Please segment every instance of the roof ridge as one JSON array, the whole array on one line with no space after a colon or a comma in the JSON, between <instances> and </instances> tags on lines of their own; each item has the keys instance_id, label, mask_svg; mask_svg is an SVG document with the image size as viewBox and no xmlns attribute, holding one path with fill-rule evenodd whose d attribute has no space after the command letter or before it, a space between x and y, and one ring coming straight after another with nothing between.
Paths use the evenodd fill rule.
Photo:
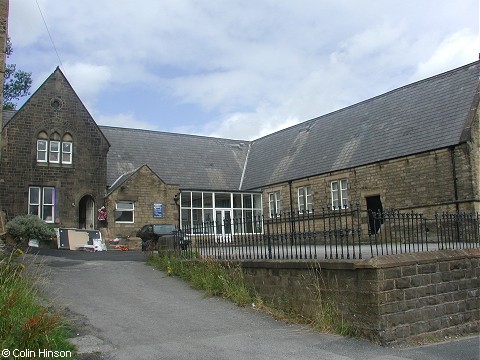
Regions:
<instances>
[{"instance_id":1,"label":"roof ridge","mask_svg":"<svg viewBox=\"0 0 480 360\"><path fill-rule=\"evenodd\" d=\"M219 140L229 141L237 143L249 143L252 141L246 140L242 140L226 138L209 136L206 135L188 134L171 132L158 130L146 129L130 128L115 126L104 125L100 125L99 124L100 128L105 128L122 130L130 132L130 131L141 132L146 132L158 134L163 134L171 136L193 137L210 139Z\"/></svg>"},{"instance_id":2,"label":"roof ridge","mask_svg":"<svg viewBox=\"0 0 480 360\"><path fill-rule=\"evenodd\" d=\"M253 143L258 140L263 139L282 132L305 125L312 122L315 122L321 119L334 114L339 113L366 103L372 102L388 95L398 92L407 88L413 87L425 82L429 82L437 78L443 78L449 76L453 73L460 71L471 66L480 64L480 60L478 60L473 62L429 77L419 80L413 82L396 88L375 96L350 105L321 115L314 118L303 121L297 124L291 126L263 136L259 138L252 140L252 144Z\"/></svg>"}]
</instances>

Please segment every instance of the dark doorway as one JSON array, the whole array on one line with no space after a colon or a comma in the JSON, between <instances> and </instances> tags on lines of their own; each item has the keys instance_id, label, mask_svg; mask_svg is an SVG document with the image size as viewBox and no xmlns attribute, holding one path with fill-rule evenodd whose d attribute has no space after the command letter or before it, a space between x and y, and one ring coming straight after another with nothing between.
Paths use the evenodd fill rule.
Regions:
<instances>
[{"instance_id":1,"label":"dark doorway","mask_svg":"<svg viewBox=\"0 0 480 360\"><path fill-rule=\"evenodd\" d=\"M383 215L382 217L383 208L380 197L379 195L372 196L366 197L367 208L369 220L369 234L375 234L379 232L380 228L383 223Z\"/></svg>"},{"instance_id":2,"label":"dark doorway","mask_svg":"<svg viewBox=\"0 0 480 360\"><path fill-rule=\"evenodd\" d=\"M79 203L79 229L93 229L95 226L95 203L93 197L89 195L84 195L81 199Z\"/></svg>"}]
</instances>

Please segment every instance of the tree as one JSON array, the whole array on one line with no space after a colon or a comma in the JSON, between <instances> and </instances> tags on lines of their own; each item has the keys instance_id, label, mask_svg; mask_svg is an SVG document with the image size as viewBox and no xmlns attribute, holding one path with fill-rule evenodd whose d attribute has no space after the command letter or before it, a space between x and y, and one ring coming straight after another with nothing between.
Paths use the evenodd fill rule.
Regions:
<instances>
[{"instance_id":1,"label":"tree","mask_svg":"<svg viewBox=\"0 0 480 360\"><path fill-rule=\"evenodd\" d=\"M15 110L16 104L14 101L19 99L24 96L30 95L29 91L32 83L31 73L16 69L16 64L6 64L4 76L3 97L3 109ZM13 52L13 48L9 37L7 37L6 48L6 57L8 58Z\"/></svg>"}]
</instances>

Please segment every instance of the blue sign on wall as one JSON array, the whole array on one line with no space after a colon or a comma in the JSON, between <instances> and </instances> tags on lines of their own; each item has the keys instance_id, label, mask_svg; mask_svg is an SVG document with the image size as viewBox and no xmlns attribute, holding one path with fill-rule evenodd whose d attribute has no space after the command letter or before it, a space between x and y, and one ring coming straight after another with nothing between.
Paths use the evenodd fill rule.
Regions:
<instances>
[{"instance_id":1,"label":"blue sign on wall","mask_svg":"<svg viewBox=\"0 0 480 360\"><path fill-rule=\"evenodd\" d=\"M160 204L156 203L158 204L153 204L153 217L156 218L162 218L163 216L163 204Z\"/></svg>"}]
</instances>

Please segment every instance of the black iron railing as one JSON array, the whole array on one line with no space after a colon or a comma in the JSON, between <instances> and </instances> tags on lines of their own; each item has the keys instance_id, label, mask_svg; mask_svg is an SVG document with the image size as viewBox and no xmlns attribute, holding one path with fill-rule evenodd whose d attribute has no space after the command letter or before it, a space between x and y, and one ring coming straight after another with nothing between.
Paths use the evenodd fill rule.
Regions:
<instances>
[{"instance_id":1,"label":"black iron railing","mask_svg":"<svg viewBox=\"0 0 480 360\"><path fill-rule=\"evenodd\" d=\"M282 260L311 259L359 259L377 256L435 250L480 247L480 214L464 213L437 213L434 218L426 218L421 214L412 212L388 211L377 212L363 211L357 205L349 208L341 209L323 208L319 211L312 211L300 213L283 213L267 218L263 217L228 219L218 222L199 223L192 227L184 225L182 245L178 250L194 253L196 256L228 260L259 259L263 260L274 259Z\"/></svg>"}]
</instances>

